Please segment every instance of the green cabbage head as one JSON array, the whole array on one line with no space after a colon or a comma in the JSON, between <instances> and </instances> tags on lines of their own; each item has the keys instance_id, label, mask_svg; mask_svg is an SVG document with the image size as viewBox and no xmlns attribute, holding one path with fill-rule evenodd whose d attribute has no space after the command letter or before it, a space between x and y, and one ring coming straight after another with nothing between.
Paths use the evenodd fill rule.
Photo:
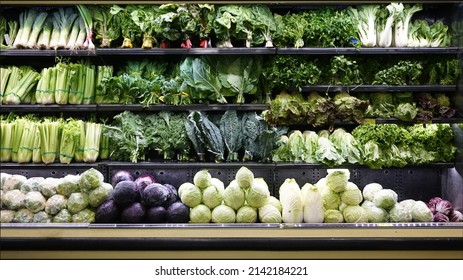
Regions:
<instances>
[{"instance_id":1,"label":"green cabbage head","mask_svg":"<svg viewBox=\"0 0 463 280\"><path fill-rule=\"evenodd\" d=\"M210 223L212 218L212 213L210 209L210 208L205 205L201 204L200 204L195 207L193 207L190 211L190 222L193 223Z\"/></svg>"},{"instance_id":2,"label":"green cabbage head","mask_svg":"<svg viewBox=\"0 0 463 280\"><path fill-rule=\"evenodd\" d=\"M244 189L250 188L252 184L254 179L254 174L246 167L242 166L237 172L235 178L239 186Z\"/></svg>"},{"instance_id":3,"label":"green cabbage head","mask_svg":"<svg viewBox=\"0 0 463 280\"><path fill-rule=\"evenodd\" d=\"M381 185L377 183L372 183L365 185L365 186L363 190L363 196L366 201L373 201L375 195L378 191L383 189L382 185Z\"/></svg>"},{"instance_id":4,"label":"green cabbage head","mask_svg":"<svg viewBox=\"0 0 463 280\"><path fill-rule=\"evenodd\" d=\"M231 207L223 204L218 206L212 210L212 222L215 223L235 223L236 217L235 209L234 211Z\"/></svg>"},{"instance_id":5,"label":"green cabbage head","mask_svg":"<svg viewBox=\"0 0 463 280\"><path fill-rule=\"evenodd\" d=\"M246 205L244 206L243 206L239 209L238 210L236 214L236 222L239 223L255 223L257 220L257 212L255 208Z\"/></svg>"},{"instance_id":6,"label":"green cabbage head","mask_svg":"<svg viewBox=\"0 0 463 280\"><path fill-rule=\"evenodd\" d=\"M362 207L358 205L356 206L348 206L342 211L345 222L350 223L367 223L368 221L368 217L366 212L363 207Z\"/></svg>"},{"instance_id":7,"label":"green cabbage head","mask_svg":"<svg viewBox=\"0 0 463 280\"><path fill-rule=\"evenodd\" d=\"M258 208L264 205L268 202L270 196L270 192L267 184L263 178L255 178L252 183L251 187L246 190L245 195L245 199L249 206Z\"/></svg>"},{"instance_id":8,"label":"green cabbage head","mask_svg":"<svg viewBox=\"0 0 463 280\"><path fill-rule=\"evenodd\" d=\"M376 206L384 209L387 210L391 209L397 202L398 198L398 196L396 192L390 189L383 189L376 192L376 193L374 197L373 202Z\"/></svg>"},{"instance_id":9,"label":"green cabbage head","mask_svg":"<svg viewBox=\"0 0 463 280\"><path fill-rule=\"evenodd\" d=\"M237 180L233 180L225 190L224 192L223 199L225 204L235 210L237 210L243 206L245 202L245 193L243 189L239 187L236 181Z\"/></svg>"},{"instance_id":10,"label":"green cabbage head","mask_svg":"<svg viewBox=\"0 0 463 280\"><path fill-rule=\"evenodd\" d=\"M266 204L258 209L258 213L259 221L262 223L281 223L282 221L282 217L281 213L275 206L270 204Z\"/></svg>"},{"instance_id":11,"label":"green cabbage head","mask_svg":"<svg viewBox=\"0 0 463 280\"><path fill-rule=\"evenodd\" d=\"M222 204L223 198L223 194L221 190L219 189L214 185L210 185L202 191L202 203L211 209L213 209L219 205Z\"/></svg>"},{"instance_id":12,"label":"green cabbage head","mask_svg":"<svg viewBox=\"0 0 463 280\"><path fill-rule=\"evenodd\" d=\"M182 203L191 208L192 208L200 204L202 200L202 194L200 188L195 185L191 183L184 183L179 187L178 192L179 196L182 202Z\"/></svg>"}]
</instances>

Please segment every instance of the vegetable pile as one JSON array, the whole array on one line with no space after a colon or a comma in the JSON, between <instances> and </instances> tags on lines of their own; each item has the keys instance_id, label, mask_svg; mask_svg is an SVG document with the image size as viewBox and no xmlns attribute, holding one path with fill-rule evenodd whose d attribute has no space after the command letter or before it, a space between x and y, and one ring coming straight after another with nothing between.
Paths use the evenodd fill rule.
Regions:
<instances>
[{"instance_id":1,"label":"vegetable pile","mask_svg":"<svg viewBox=\"0 0 463 280\"><path fill-rule=\"evenodd\" d=\"M346 164L363 164L372 169L380 169L384 167L402 167L406 165L418 165L439 162L452 162L456 155L457 150L453 143L453 131L449 124L432 124L426 125L400 126L395 124L373 125L368 124L358 126L350 133L341 128L336 129L331 133L326 130L321 130L317 133L313 131L303 131L295 130L286 135L281 136L279 140L280 146L274 151L272 161L277 162L293 162L320 163L331 167Z\"/></svg>"},{"instance_id":2,"label":"vegetable pile","mask_svg":"<svg viewBox=\"0 0 463 280\"><path fill-rule=\"evenodd\" d=\"M79 175L68 175L62 178L51 178L35 177L27 178L21 175L13 175L5 173L1 173L1 210L0 214L1 223L91 223L95 222L95 211L100 205L112 195L113 189L112 185L104 182L103 174L98 170L91 168Z\"/></svg>"},{"instance_id":3,"label":"vegetable pile","mask_svg":"<svg viewBox=\"0 0 463 280\"><path fill-rule=\"evenodd\" d=\"M263 178L255 178L253 173L247 168L243 166L236 173L235 179L225 188L223 182L216 178L212 178L211 174L206 170L200 170L194 176L193 183L189 182L184 183L179 187L178 191L181 201L190 208L190 213L189 222L194 223L255 223L258 221L264 223L278 223L282 222L281 205L279 200L270 195L269 187Z\"/></svg>"},{"instance_id":4,"label":"vegetable pile","mask_svg":"<svg viewBox=\"0 0 463 280\"><path fill-rule=\"evenodd\" d=\"M0 158L0 162L35 163L43 163L47 164L57 162L69 164L72 160L79 162L85 162L89 163L94 162L98 159L108 159L108 147L104 137L102 134L103 128L102 124L89 121L85 122L81 120L70 119L45 118L41 120L33 116L14 117L12 114L8 116L0 118L0 124L1 140L0 145L1 149Z\"/></svg>"},{"instance_id":5,"label":"vegetable pile","mask_svg":"<svg viewBox=\"0 0 463 280\"><path fill-rule=\"evenodd\" d=\"M463 214L459 211L455 209L450 201L443 199L439 197L434 197L429 200L427 204L428 208L430 209L432 213L434 218L434 222L463 222Z\"/></svg>"},{"instance_id":6,"label":"vegetable pile","mask_svg":"<svg viewBox=\"0 0 463 280\"><path fill-rule=\"evenodd\" d=\"M443 56L432 60L423 58L411 57L407 59L393 58L370 57L366 58L340 55L329 58L319 57L315 58L302 55L282 55L273 57L265 62L262 72L272 92L287 90L301 90L302 86L325 85L360 85L364 84L377 85L448 85L457 83L461 70L460 66L461 62L455 58Z\"/></svg>"},{"instance_id":7,"label":"vegetable pile","mask_svg":"<svg viewBox=\"0 0 463 280\"><path fill-rule=\"evenodd\" d=\"M112 196L104 201L96 210L95 219L95 223L187 223L189 218L189 208L179 201L179 195L175 187L167 183L163 184L158 183L154 177L145 173L135 179L130 172L121 170L114 173L111 179L111 183L114 188Z\"/></svg>"},{"instance_id":8,"label":"vegetable pile","mask_svg":"<svg viewBox=\"0 0 463 280\"><path fill-rule=\"evenodd\" d=\"M0 18L0 35L9 34L9 42L4 43L1 35L1 46L18 48L85 49L93 50L97 47L114 47L131 48L140 47L145 49L175 47L187 48L198 47L206 48L213 46L220 48L243 47L317 47L437 47L448 46L451 41L449 27L440 18L429 17L425 20L414 17L422 10L421 4L407 5L400 3L392 3L388 5L363 5L347 7L324 7L316 9L311 7L307 10L286 12L284 9L272 11L268 5L237 5L185 4L170 3L161 5L78 5L71 7L46 10L33 8L22 11L17 19L10 21Z\"/></svg>"}]
</instances>

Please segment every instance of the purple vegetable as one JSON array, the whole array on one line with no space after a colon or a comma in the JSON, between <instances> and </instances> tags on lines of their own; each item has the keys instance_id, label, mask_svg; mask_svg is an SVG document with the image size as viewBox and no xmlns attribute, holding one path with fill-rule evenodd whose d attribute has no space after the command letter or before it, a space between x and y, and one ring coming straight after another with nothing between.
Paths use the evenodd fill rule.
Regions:
<instances>
[{"instance_id":1,"label":"purple vegetable","mask_svg":"<svg viewBox=\"0 0 463 280\"><path fill-rule=\"evenodd\" d=\"M130 172L123 170L119 170L113 175L111 179L111 183L113 187L116 186L119 182L124 181L134 181L134 179Z\"/></svg>"},{"instance_id":2,"label":"purple vegetable","mask_svg":"<svg viewBox=\"0 0 463 280\"><path fill-rule=\"evenodd\" d=\"M149 185L155 183L156 183L156 181L154 177L150 175L146 174L140 176L134 181L135 185L135 189L141 193L142 193L145 188Z\"/></svg>"},{"instance_id":3,"label":"purple vegetable","mask_svg":"<svg viewBox=\"0 0 463 280\"><path fill-rule=\"evenodd\" d=\"M168 198L162 205L162 206L166 208L166 209L175 202L179 200L177 190L172 185L168 184L164 184L165 187L169 190L170 194Z\"/></svg>"},{"instance_id":4,"label":"purple vegetable","mask_svg":"<svg viewBox=\"0 0 463 280\"><path fill-rule=\"evenodd\" d=\"M143 190L142 195L142 201L144 205L148 207L157 206L163 206L164 203L168 200L171 195L171 193L170 189L161 184L157 183L153 183L148 186Z\"/></svg>"},{"instance_id":5,"label":"purple vegetable","mask_svg":"<svg viewBox=\"0 0 463 280\"><path fill-rule=\"evenodd\" d=\"M449 218L451 222L463 222L463 215L460 211L456 210L454 210L449 214Z\"/></svg>"},{"instance_id":6,"label":"purple vegetable","mask_svg":"<svg viewBox=\"0 0 463 280\"><path fill-rule=\"evenodd\" d=\"M433 207L435 209L436 204L441 201L442 201L442 198L438 197L433 197L435 198L431 198L427 204L429 209L430 207L431 211Z\"/></svg>"},{"instance_id":7,"label":"purple vegetable","mask_svg":"<svg viewBox=\"0 0 463 280\"><path fill-rule=\"evenodd\" d=\"M140 194L134 189L135 185L135 183L131 181L120 181L114 188L112 195L113 200L115 201L118 206L124 207L129 205L140 200Z\"/></svg>"},{"instance_id":8,"label":"purple vegetable","mask_svg":"<svg viewBox=\"0 0 463 280\"><path fill-rule=\"evenodd\" d=\"M164 223L166 222L166 218L167 212L165 208L161 206L154 206L156 207L152 207L147 210L145 220L148 223Z\"/></svg>"},{"instance_id":9,"label":"purple vegetable","mask_svg":"<svg viewBox=\"0 0 463 280\"><path fill-rule=\"evenodd\" d=\"M167 222L170 223L187 223L189 222L189 218L190 208L182 203L182 202L179 201L174 203L167 209Z\"/></svg>"},{"instance_id":10,"label":"purple vegetable","mask_svg":"<svg viewBox=\"0 0 463 280\"><path fill-rule=\"evenodd\" d=\"M434 222L449 222L449 220L448 216L442 213L438 212L437 211L434 215Z\"/></svg>"},{"instance_id":11,"label":"purple vegetable","mask_svg":"<svg viewBox=\"0 0 463 280\"><path fill-rule=\"evenodd\" d=\"M453 206L450 201L444 200L440 200L436 205L436 212L439 212L446 215L450 215L448 214L453 210Z\"/></svg>"},{"instance_id":12,"label":"purple vegetable","mask_svg":"<svg viewBox=\"0 0 463 280\"><path fill-rule=\"evenodd\" d=\"M117 206L115 202L112 200L107 200L101 204L96 210L95 217L95 222L98 223L115 223L119 221L120 217L120 211Z\"/></svg>"},{"instance_id":13,"label":"purple vegetable","mask_svg":"<svg viewBox=\"0 0 463 280\"><path fill-rule=\"evenodd\" d=\"M135 202L129 206L124 209L121 214L121 222L124 223L142 223L144 220L145 214L145 210L143 206L140 202Z\"/></svg>"},{"instance_id":14,"label":"purple vegetable","mask_svg":"<svg viewBox=\"0 0 463 280\"><path fill-rule=\"evenodd\" d=\"M178 194L177 190L173 185L169 184L165 184L163 185L167 187L175 194L173 195L178 196Z\"/></svg>"}]
</instances>

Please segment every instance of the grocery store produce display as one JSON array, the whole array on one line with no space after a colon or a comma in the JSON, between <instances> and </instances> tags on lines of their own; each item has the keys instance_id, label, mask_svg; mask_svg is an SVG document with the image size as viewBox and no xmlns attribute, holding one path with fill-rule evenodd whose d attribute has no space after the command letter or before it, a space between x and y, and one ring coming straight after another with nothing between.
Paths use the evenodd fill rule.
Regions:
<instances>
[{"instance_id":1,"label":"grocery store produce display","mask_svg":"<svg viewBox=\"0 0 463 280\"><path fill-rule=\"evenodd\" d=\"M113 189L112 185L104 182L103 174L97 170L92 168L79 175L68 175L62 178L42 177L35 177L27 178L21 175L13 175L5 173L1 173L1 208L1 223L7 223L11 222L16 223L90 223L95 222L95 209L112 195Z\"/></svg>"},{"instance_id":2,"label":"grocery store produce display","mask_svg":"<svg viewBox=\"0 0 463 280\"><path fill-rule=\"evenodd\" d=\"M141 175L135 179L129 172L121 170L115 173L110 181L115 185L103 182L103 175L97 170L92 168L79 175L69 175L63 178L27 177L2 173L1 223L150 223L339 223L462 222L463 218L462 213L452 207L451 203L438 197L431 198L428 203L407 199L400 201L396 192L377 183L369 183L361 189L349 180L350 172L346 169L329 169L327 176L314 183L307 182L302 187L292 178L287 178L279 188L279 199L270 193L269 187L263 178L255 177L251 170L243 166L238 171L235 178L227 186L204 169L195 174L193 182L184 182L177 188L169 184L157 183L154 177L147 174Z\"/></svg>"},{"instance_id":3,"label":"grocery store produce display","mask_svg":"<svg viewBox=\"0 0 463 280\"><path fill-rule=\"evenodd\" d=\"M114 170L113 164L128 164L126 172L118 172L94 189L78 181L70 190L60 186L63 180L82 178L85 173L59 179L45 178L36 188L33 177L7 188L18 175L2 175L2 222L195 223L382 223L461 221L461 201L453 201L457 209L435 199L425 193L399 199L402 184L400 170L411 173L429 167L439 169L439 196L454 199L443 189L460 184L447 178L461 162L461 68L458 32L450 16L442 16L441 6L386 4L327 6L174 4L161 5L84 5L52 7L3 6L0 18L1 69L0 92L2 105L0 155L10 174L14 169L41 168L72 168L78 163L92 164L108 177ZM347 168L356 173L353 180L359 183L361 165L366 173L394 167L388 183L353 184L348 169L332 170L321 180L297 178L309 169ZM191 182L158 181L145 164L169 164L168 172L175 173L174 165L195 175ZM257 177L248 169L239 169L234 181L226 171L242 163L273 172L270 180ZM228 174L215 178L203 166L204 162ZM278 170L293 167L294 177ZM417 181L409 187L419 190Z\"/></svg>"}]
</instances>

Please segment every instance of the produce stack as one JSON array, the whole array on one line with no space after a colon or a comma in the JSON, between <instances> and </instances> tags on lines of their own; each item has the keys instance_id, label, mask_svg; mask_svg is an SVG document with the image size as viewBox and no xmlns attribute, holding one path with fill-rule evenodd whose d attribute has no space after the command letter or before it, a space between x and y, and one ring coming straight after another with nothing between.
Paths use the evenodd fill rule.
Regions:
<instances>
[{"instance_id":1,"label":"produce stack","mask_svg":"<svg viewBox=\"0 0 463 280\"><path fill-rule=\"evenodd\" d=\"M223 182L216 178L212 178L211 174L206 170L202 170L196 173L192 184L188 182L183 184L179 188L179 194L183 203L191 208L190 213L190 223L254 223L258 221L266 223L277 223L281 222L281 204L275 197L271 196L267 183L261 178L254 178L254 174L246 167L242 167L236 172L236 177L225 189Z\"/></svg>"},{"instance_id":2,"label":"produce stack","mask_svg":"<svg viewBox=\"0 0 463 280\"><path fill-rule=\"evenodd\" d=\"M187 223L189 219L189 208L180 201L175 187L169 184L161 184L156 182L155 178L149 175L142 175L135 179L129 171L118 171L112 177L111 182L114 187L113 195L99 206L96 212L96 223Z\"/></svg>"},{"instance_id":3,"label":"produce stack","mask_svg":"<svg viewBox=\"0 0 463 280\"><path fill-rule=\"evenodd\" d=\"M1 223L90 223L95 222L95 210L112 194L113 188L110 184L104 182L103 174L95 169L92 168L79 175L68 175L63 178L51 178L35 177L27 178L21 175L12 175L1 172Z\"/></svg>"}]
</instances>

